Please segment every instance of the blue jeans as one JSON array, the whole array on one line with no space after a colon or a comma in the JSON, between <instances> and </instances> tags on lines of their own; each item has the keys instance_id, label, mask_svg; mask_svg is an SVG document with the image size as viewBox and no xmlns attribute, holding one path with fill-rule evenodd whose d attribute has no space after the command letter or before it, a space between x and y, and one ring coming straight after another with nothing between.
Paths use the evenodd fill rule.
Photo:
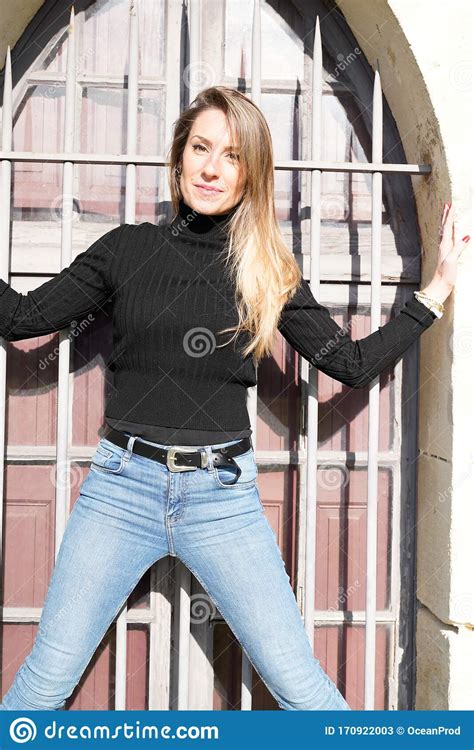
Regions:
<instances>
[{"instance_id":1,"label":"blue jeans","mask_svg":"<svg viewBox=\"0 0 474 750\"><path fill-rule=\"evenodd\" d=\"M132 452L133 442L142 438L128 434L128 448L121 448L104 438L99 441L89 471L68 520L46 596L34 646L21 665L0 707L4 710L63 710L66 699L71 695L107 630L150 565L169 554L180 559L200 582L242 646L257 673L283 710L351 710L347 703L314 656L275 536L266 518L257 485L257 466L253 448L234 459L242 470L237 482L231 468L213 466L211 449L233 444L236 440L196 448L208 455L207 468L172 473L164 464Z\"/></svg>"}]
</instances>

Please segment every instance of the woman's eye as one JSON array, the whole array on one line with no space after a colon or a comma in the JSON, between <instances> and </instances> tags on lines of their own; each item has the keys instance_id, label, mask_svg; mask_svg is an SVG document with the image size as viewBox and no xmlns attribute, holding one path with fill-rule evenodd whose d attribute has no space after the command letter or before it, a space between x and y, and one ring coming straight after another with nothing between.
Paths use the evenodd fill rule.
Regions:
<instances>
[{"instance_id":1,"label":"woman's eye","mask_svg":"<svg viewBox=\"0 0 474 750\"><path fill-rule=\"evenodd\" d=\"M233 161L238 161L240 160L240 156L236 153L232 152L229 152L229 155ZM192 144L192 147L195 152L198 149L203 149L205 152L206 148L201 144Z\"/></svg>"}]
</instances>

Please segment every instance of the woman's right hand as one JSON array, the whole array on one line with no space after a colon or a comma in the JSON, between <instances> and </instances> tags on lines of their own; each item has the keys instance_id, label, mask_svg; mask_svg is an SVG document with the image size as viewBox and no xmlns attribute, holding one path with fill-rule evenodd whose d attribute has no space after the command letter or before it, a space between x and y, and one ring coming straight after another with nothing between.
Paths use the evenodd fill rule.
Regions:
<instances>
[{"instance_id":1,"label":"woman's right hand","mask_svg":"<svg viewBox=\"0 0 474 750\"><path fill-rule=\"evenodd\" d=\"M454 208L452 203L445 203L442 216L440 228L440 235L441 239L438 252L437 266L432 279L426 287L422 290L428 297L432 298L441 303L450 295L455 285L459 263L461 257L470 240L470 235L466 235L461 239L456 242L454 220Z\"/></svg>"}]
</instances>

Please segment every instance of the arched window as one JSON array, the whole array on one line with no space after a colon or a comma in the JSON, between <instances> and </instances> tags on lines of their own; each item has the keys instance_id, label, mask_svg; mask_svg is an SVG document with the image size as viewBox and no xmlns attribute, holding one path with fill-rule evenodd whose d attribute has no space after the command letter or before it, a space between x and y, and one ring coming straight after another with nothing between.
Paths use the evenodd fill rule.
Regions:
<instances>
[{"instance_id":1,"label":"arched window","mask_svg":"<svg viewBox=\"0 0 474 750\"><path fill-rule=\"evenodd\" d=\"M199 61L189 61L190 30L181 0L139 0L135 4L139 56L136 136L130 141L126 115L130 90L129 51L130 8L128 0L75 3L75 87L74 152L91 157L73 165L72 256L77 255L108 229L126 220L127 170L130 154L150 158L150 164L138 164L133 198L135 221L164 222L170 211L165 166L152 163L167 152L173 122L189 98L188 81L200 89L212 84L230 84L251 96L252 0L201 1ZM314 631L315 653L354 709L363 708L363 679L368 397L367 389L354 391L319 374L317 549ZM8 344L7 481L3 663L4 691L32 640L54 561L56 517L54 477L57 406L58 335ZM371 163L373 73L340 12L323 4L289 0L262 5L261 64L261 107L271 127L276 162L311 159L313 44L316 13L321 18L323 58L321 159L325 162ZM13 150L35 152L35 160L13 161L11 205L11 284L20 291L32 290L60 270L63 164L40 156L64 152L66 72L69 12L58 2L47 2L29 25L13 51ZM415 347L380 377L379 491L377 529L376 675L375 709L410 708L412 659L413 555L414 480L417 355ZM260 471L259 484L268 519L276 533L300 606L305 590L305 480L308 366L279 338L273 356L259 366L256 445ZM371 170L322 172L320 211L321 225L320 300L355 339L370 334ZM176 562L167 559L146 574L128 601L126 708L176 708L178 704L178 658L172 645L178 634ZM113 383L103 364L110 342L110 309L99 311L95 323L73 340L70 412L71 503L75 500L102 423L105 395ZM394 172L383 176L381 250L383 323L403 305L410 291L420 285L420 248L411 175ZM200 622L191 624L189 708L240 708L241 650L217 612L211 630ZM284 234L308 279L310 271L311 178L310 170L276 169L276 207ZM112 627L69 704L70 708L114 707L110 672L124 653L115 647ZM383 162L406 164L397 127L384 101ZM257 675L253 673L252 708L276 708L276 704ZM192 597L205 593L193 578ZM103 163L100 156L129 157Z\"/></svg>"}]
</instances>

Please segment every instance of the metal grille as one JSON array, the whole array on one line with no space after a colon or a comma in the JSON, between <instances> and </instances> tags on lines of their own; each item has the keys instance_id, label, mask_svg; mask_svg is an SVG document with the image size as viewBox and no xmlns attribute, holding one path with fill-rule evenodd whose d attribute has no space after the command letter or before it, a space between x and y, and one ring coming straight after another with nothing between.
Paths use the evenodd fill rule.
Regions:
<instances>
[{"instance_id":1,"label":"metal grille","mask_svg":"<svg viewBox=\"0 0 474 750\"><path fill-rule=\"evenodd\" d=\"M126 153L120 155L75 153L76 26L73 9L67 34L67 59L65 75L65 114L63 151L57 154L12 151L13 96L10 51L6 57L1 158L2 200L0 204L1 276L8 278L11 172L12 162L55 162L63 165L62 184L61 267L67 267L72 259L72 198L74 191L74 165L79 164L126 164L125 222L134 224L138 165L167 166L164 157L137 155L136 150L140 44L135 3L131 2L128 47L128 93L126 135ZM319 286L321 177L324 172L368 172L372 181L371 281L370 286L371 332L379 328L381 304L381 273L380 260L382 205L382 177L383 173L430 174L430 165L382 163L382 95L379 72L375 71L373 92L372 159L371 163L325 162L321 160L322 88L323 73L322 51L319 19L315 18L312 85L311 159L278 161L274 168L295 174L304 171L311 173L310 281L313 292L319 299ZM307 435L301 435L298 458L303 479L298 502L305 523L300 529L299 549L304 550L304 600L300 602L308 635L313 643L315 624L344 619L341 613L314 612L316 540L318 414L318 372L306 362L301 362L301 374L307 395L306 412ZM353 621L365 623L365 709L374 709L376 623L386 621L388 615L376 612L376 577L378 472L382 460L378 450L379 418L379 381L378 377L370 384L369 399L368 446L367 569L366 612L353 613ZM169 622L156 622L161 614L155 565L152 580L150 609L131 613L124 607L116 621L116 678L115 709L126 709L127 622L151 623L151 653L155 662L149 672L149 708L167 708L169 688L159 670L166 672L169 662L168 646L163 644L162 637L170 628ZM56 528L55 549L57 554L67 520L70 487L67 478L70 467L69 445L71 388L69 372L70 346L69 330L60 331L58 386L56 458ZM188 709L190 675L191 625L191 573L180 564L177 594L179 601L179 647L177 709ZM252 34L251 97L258 106L261 100L261 5L255 1ZM190 68L200 60L200 1L193 0L188 6ZM242 651L241 709L251 709L252 666ZM5 622L38 621L40 612L33 609L5 608ZM249 409L255 447L257 443L257 396L256 387L249 390ZM6 386L6 349L3 345L0 349L0 377L3 394ZM5 403L2 398L0 426L1 460L4 454ZM170 3L174 21L178 19L177 5ZM257 453L257 460L263 467L268 457ZM190 82L190 100L199 92ZM0 519L3 524L3 502Z\"/></svg>"}]
</instances>

